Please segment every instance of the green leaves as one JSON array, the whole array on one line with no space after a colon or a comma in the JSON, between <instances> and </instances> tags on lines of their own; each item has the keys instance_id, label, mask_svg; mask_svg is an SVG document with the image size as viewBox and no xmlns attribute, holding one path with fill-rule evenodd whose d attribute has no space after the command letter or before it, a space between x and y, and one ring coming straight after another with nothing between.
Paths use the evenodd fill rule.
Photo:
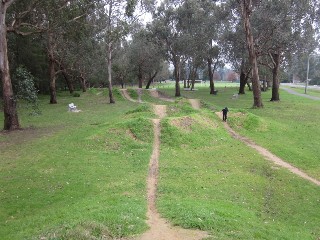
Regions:
<instances>
[{"instance_id":1,"label":"green leaves","mask_svg":"<svg viewBox=\"0 0 320 240\"><path fill-rule=\"evenodd\" d=\"M21 66L16 69L16 72L14 78L16 85L15 84L16 95L15 96L17 100L24 100L27 104L27 108L31 109L30 115L38 115L41 113L39 108L38 105L38 90L36 89L34 84L35 80L31 73L27 71L27 69L22 66Z\"/></svg>"}]
</instances>

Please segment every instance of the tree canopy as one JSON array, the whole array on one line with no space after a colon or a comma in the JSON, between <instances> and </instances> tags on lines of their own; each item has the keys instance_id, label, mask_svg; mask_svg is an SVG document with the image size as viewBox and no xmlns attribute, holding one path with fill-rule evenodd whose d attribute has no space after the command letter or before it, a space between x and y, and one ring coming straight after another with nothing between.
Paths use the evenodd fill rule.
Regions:
<instances>
[{"instance_id":1,"label":"tree canopy","mask_svg":"<svg viewBox=\"0 0 320 240\"><path fill-rule=\"evenodd\" d=\"M253 92L253 106L259 108L263 106L260 94L261 88L260 79L269 76L272 83L271 101L280 101L279 90L280 76L285 74L287 80L294 75L305 81L306 62L310 54L319 51L319 40L320 2L313 0L294 1L284 0L261 1L251 0L198 1L194 0L164 0L157 4L152 0L137 1L133 0L122 1L116 0L25 1L6 0L0 2L0 76L5 119L4 129L11 130L20 128L14 95L18 94L13 87L13 81L20 81L11 77L21 65L31 74L37 91L41 93L50 93L50 103L58 103L56 90L67 89L72 93L76 88L86 92L86 87L108 87L110 103L115 103L113 96L113 84L119 84L123 87L127 84L136 84L141 88L144 84L148 89L152 81L161 79L160 75L168 71L168 66L172 65L176 88L175 96L180 96L180 83L184 81L184 87L194 88L194 80L199 77L199 72L205 72L210 82L210 94L214 94L214 75L217 68L228 62L240 77L239 93L244 94L245 85L251 83ZM311 80L316 84L320 82L319 72L316 67L310 71ZM147 12L153 19L145 25L140 19ZM315 67L319 63L316 58L311 58L310 63Z\"/></svg>"}]
</instances>

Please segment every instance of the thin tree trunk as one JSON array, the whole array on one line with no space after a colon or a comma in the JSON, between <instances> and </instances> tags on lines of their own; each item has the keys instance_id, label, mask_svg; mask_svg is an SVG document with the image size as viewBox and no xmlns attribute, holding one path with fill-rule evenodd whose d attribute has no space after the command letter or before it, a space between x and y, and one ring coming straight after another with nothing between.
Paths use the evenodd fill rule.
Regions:
<instances>
[{"instance_id":1,"label":"thin tree trunk","mask_svg":"<svg viewBox=\"0 0 320 240\"><path fill-rule=\"evenodd\" d=\"M196 77L197 68L193 67L192 66L191 77L191 90L194 90L195 81Z\"/></svg>"},{"instance_id":2,"label":"thin tree trunk","mask_svg":"<svg viewBox=\"0 0 320 240\"><path fill-rule=\"evenodd\" d=\"M74 87L73 84L68 75L65 68L62 66L61 67L62 73L64 77L64 78L66 81L66 83L70 93L71 95L74 91Z\"/></svg>"},{"instance_id":3,"label":"thin tree trunk","mask_svg":"<svg viewBox=\"0 0 320 240\"><path fill-rule=\"evenodd\" d=\"M149 89L150 86L156 76L158 72L157 71L154 73L155 74L151 76L151 74L149 80L146 86L146 89Z\"/></svg>"},{"instance_id":4,"label":"thin tree trunk","mask_svg":"<svg viewBox=\"0 0 320 240\"><path fill-rule=\"evenodd\" d=\"M143 82L143 77L141 68L139 65L138 74L138 88L142 88Z\"/></svg>"},{"instance_id":5,"label":"thin tree trunk","mask_svg":"<svg viewBox=\"0 0 320 240\"><path fill-rule=\"evenodd\" d=\"M56 91L56 77L55 64L56 62L54 56L54 47L52 37L52 33L48 32L48 37L47 46L49 65L49 70L50 86L49 91L50 89L50 104L57 104Z\"/></svg>"},{"instance_id":6,"label":"thin tree trunk","mask_svg":"<svg viewBox=\"0 0 320 240\"><path fill-rule=\"evenodd\" d=\"M49 62L49 66L50 84L50 104L57 104L56 91L56 80L55 65L55 61L52 59L50 58L53 56L50 56Z\"/></svg>"},{"instance_id":7,"label":"thin tree trunk","mask_svg":"<svg viewBox=\"0 0 320 240\"><path fill-rule=\"evenodd\" d=\"M273 60L274 64L274 68L272 69L273 77L272 95L272 97L270 101L280 101L279 92L279 80L278 75L280 67L280 54L278 53L273 53L272 55L271 53Z\"/></svg>"},{"instance_id":8,"label":"thin tree trunk","mask_svg":"<svg viewBox=\"0 0 320 240\"><path fill-rule=\"evenodd\" d=\"M210 86L210 94L215 94L215 89L213 77L212 64L212 59L210 58L207 59L208 67L208 71Z\"/></svg>"},{"instance_id":9,"label":"thin tree trunk","mask_svg":"<svg viewBox=\"0 0 320 240\"><path fill-rule=\"evenodd\" d=\"M108 73L108 83L109 99L111 104L115 103L114 97L113 96L112 77L112 41L110 38L110 36L108 36L109 40L108 39L107 54ZM112 31L111 19L113 7L113 1L111 0L109 3L109 10L108 29L107 34L111 35Z\"/></svg>"},{"instance_id":10,"label":"thin tree trunk","mask_svg":"<svg viewBox=\"0 0 320 240\"><path fill-rule=\"evenodd\" d=\"M181 72L180 65L181 64L180 61L182 61L178 58L180 57L174 56L174 63L173 61L174 66L174 70L175 84L175 97L179 97L181 96L180 89L180 70Z\"/></svg>"},{"instance_id":11,"label":"thin tree trunk","mask_svg":"<svg viewBox=\"0 0 320 240\"><path fill-rule=\"evenodd\" d=\"M243 69L241 67L240 80L239 94L245 94L246 79L246 75Z\"/></svg>"},{"instance_id":12,"label":"thin tree trunk","mask_svg":"<svg viewBox=\"0 0 320 240\"><path fill-rule=\"evenodd\" d=\"M87 90L86 81L84 77L83 76L82 74L80 77L80 83L82 88L82 92L86 92Z\"/></svg>"},{"instance_id":13,"label":"thin tree trunk","mask_svg":"<svg viewBox=\"0 0 320 240\"><path fill-rule=\"evenodd\" d=\"M251 12L250 7L252 3L252 1L251 0L245 1L247 0L242 0L241 4L244 23L244 28L245 30L250 63L252 67L252 84L253 94L254 100L253 107L259 108L263 107L263 105L261 97L261 91L259 77L258 65L257 60L257 56L254 44L253 36L251 31L250 14Z\"/></svg>"},{"instance_id":14,"label":"thin tree trunk","mask_svg":"<svg viewBox=\"0 0 320 240\"><path fill-rule=\"evenodd\" d=\"M0 3L0 79L2 80L3 88L3 96L4 118L4 130L15 130L20 128L17 111L15 98L14 98L11 80L9 68L8 56L7 51L7 30L5 20L6 15L6 11L9 6L13 1L8 2L2 1Z\"/></svg>"},{"instance_id":15,"label":"thin tree trunk","mask_svg":"<svg viewBox=\"0 0 320 240\"><path fill-rule=\"evenodd\" d=\"M112 72L111 74L112 68L112 45L110 42L108 45L108 87L110 103L115 103L115 102L112 91L113 91L112 82Z\"/></svg>"}]
</instances>

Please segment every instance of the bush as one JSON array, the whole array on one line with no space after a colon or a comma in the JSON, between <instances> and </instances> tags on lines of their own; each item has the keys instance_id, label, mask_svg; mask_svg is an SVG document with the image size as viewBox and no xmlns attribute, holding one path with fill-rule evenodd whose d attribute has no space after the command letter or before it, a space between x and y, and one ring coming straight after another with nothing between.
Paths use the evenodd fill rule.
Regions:
<instances>
[{"instance_id":1,"label":"bush","mask_svg":"<svg viewBox=\"0 0 320 240\"><path fill-rule=\"evenodd\" d=\"M80 97L80 94L75 92L74 94L73 92L73 97Z\"/></svg>"},{"instance_id":2,"label":"bush","mask_svg":"<svg viewBox=\"0 0 320 240\"><path fill-rule=\"evenodd\" d=\"M14 75L13 77L16 83L14 87L15 89L15 97L17 101L20 100L24 100L27 104L27 108L31 110L30 114L33 115L37 115L41 114L38 104L38 91L35 87L34 83L35 79L30 72L26 71L28 70L22 66L19 66L16 70Z\"/></svg>"}]
</instances>

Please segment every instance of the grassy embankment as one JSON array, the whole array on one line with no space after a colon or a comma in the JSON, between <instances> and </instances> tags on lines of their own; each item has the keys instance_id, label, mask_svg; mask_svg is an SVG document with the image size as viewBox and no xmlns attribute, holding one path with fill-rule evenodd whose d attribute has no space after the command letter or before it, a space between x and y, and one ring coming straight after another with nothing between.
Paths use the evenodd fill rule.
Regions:
<instances>
[{"instance_id":1,"label":"grassy embankment","mask_svg":"<svg viewBox=\"0 0 320 240\"><path fill-rule=\"evenodd\" d=\"M230 108L230 124L237 130L319 179L319 164L313 159L314 153L298 147L311 141L316 145L317 132L306 115L300 116L301 125L294 123L298 115L317 108L313 102L282 93L282 103L269 103L264 94L265 110L250 109L252 102L251 93L236 100L230 98L235 89L221 87L217 96L209 96L206 89L182 94L202 99L206 108L199 111L194 110L182 100L168 106L168 117L162 121L159 194L158 205L159 211L174 223L185 227L198 228L209 231L215 239L317 239L320 235L319 221L320 203L320 188L268 162L253 150L230 137L223 128L220 120L209 109L214 108L218 111L226 105ZM100 238L104 235L115 237L137 234L147 229L144 222L146 208L145 183L152 144L152 133L150 118L154 117L148 104L139 105L122 100L117 96L117 105L109 105L104 97L98 92L75 98L60 96L58 105L46 104L47 98L42 102L43 115L31 118L22 112L21 117L24 128L33 124L33 128L11 134L0 134L1 159L1 192L0 239L16 239L49 236L53 239L79 239ZM84 112L76 113L66 113L66 104L72 101ZM144 94L141 100L156 102L148 94ZM294 160L301 154L305 157L300 161ZM307 137L300 138L299 134L312 134ZM135 92L131 90L131 96L137 98ZM293 157L286 158L288 151ZM168 94L172 94L172 89L168 89ZM297 149L289 144L296 144Z\"/></svg>"}]
</instances>

